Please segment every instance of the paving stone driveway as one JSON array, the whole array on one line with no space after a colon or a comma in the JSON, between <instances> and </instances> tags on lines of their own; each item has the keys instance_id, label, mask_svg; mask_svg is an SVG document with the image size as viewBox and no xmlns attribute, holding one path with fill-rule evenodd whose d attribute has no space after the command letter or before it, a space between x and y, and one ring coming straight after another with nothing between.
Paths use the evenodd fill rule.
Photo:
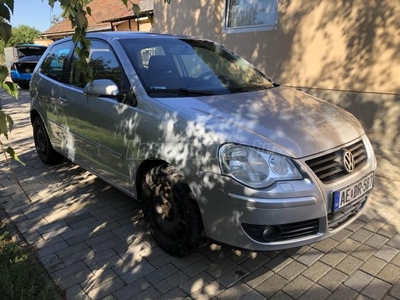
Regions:
<instances>
[{"instance_id":1,"label":"paving stone driveway","mask_svg":"<svg viewBox=\"0 0 400 300\"><path fill-rule=\"evenodd\" d=\"M15 172L31 201L24 194L16 184L2 157L0 179L0 203L27 241L37 247L40 258L54 280L66 293L67 299L153 299L159 297L163 299L316 299L400 299L400 151L392 146L379 145L377 152L379 163L375 189L364 215L347 228L331 238L310 246L283 251L258 253L234 250L213 244L202 248L190 256L178 259L167 254L155 245L147 231L140 212L140 207L131 199L87 172L69 162L52 167L42 164L35 153L29 117L29 96L27 91L20 91L20 100L16 101L2 93L3 107L13 117L16 124L10 138L11 143L27 166L23 167L13 162Z\"/></svg>"}]
</instances>

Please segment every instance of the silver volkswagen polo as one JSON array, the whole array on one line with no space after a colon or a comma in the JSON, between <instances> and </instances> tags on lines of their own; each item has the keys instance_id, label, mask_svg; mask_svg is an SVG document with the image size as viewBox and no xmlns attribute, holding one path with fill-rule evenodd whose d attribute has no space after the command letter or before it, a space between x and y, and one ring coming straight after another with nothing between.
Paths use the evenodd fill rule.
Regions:
<instances>
[{"instance_id":1,"label":"silver volkswagen polo","mask_svg":"<svg viewBox=\"0 0 400 300\"><path fill-rule=\"evenodd\" d=\"M261 251L283 249L317 242L343 229L360 215L373 186L376 161L373 149L359 122L349 113L333 105L296 90L273 83L265 75L239 56L212 41L186 37L144 33L114 32L87 35L91 42L89 63L94 79L88 83L77 64L77 48L71 39L60 40L49 47L35 69L31 83L31 118L36 149L39 157L46 164L56 164L66 157L142 203L144 213L156 241L164 250L178 257L196 249L207 238L239 248Z\"/></svg>"}]
</instances>

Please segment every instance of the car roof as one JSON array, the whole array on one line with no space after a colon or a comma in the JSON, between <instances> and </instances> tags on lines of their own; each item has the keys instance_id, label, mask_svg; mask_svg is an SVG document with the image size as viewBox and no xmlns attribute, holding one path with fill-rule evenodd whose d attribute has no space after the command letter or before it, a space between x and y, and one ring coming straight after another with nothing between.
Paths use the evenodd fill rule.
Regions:
<instances>
[{"instance_id":1,"label":"car roof","mask_svg":"<svg viewBox=\"0 0 400 300\"><path fill-rule=\"evenodd\" d=\"M90 38L97 38L102 39L108 41L123 39L146 38L160 38L165 39L163 38L180 39L184 38L187 39L199 39L194 37L182 35L163 34L159 33L142 32L124 31L119 31L117 32L109 32L87 33L86 37ZM55 42L50 46L72 39L72 37L69 37L62 39Z\"/></svg>"}]
</instances>

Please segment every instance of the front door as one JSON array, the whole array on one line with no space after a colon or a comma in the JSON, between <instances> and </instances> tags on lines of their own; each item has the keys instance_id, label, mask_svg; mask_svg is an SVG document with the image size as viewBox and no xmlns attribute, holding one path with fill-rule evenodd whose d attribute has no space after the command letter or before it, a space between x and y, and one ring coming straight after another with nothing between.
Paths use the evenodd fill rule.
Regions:
<instances>
[{"instance_id":1,"label":"front door","mask_svg":"<svg viewBox=\"0 0 400 300\"><path fill-rule=\"evenodd\" d=\"M135 109L125 102L126 98L120 97L88 97L82 90L87 83L81 76L77 63L78 57L74 53L71 64L69 83L60 94L68 100L68 127L75 146L73 156L76 161L87 168L127 190L131 189L128 185L130 176L129 167L126 161L127 139L124 120L135 114ZM110 79L117 85L122 94L129 89L129 84L118 60L108 44L97 40L92 40L89 63L93 71L93 80L100 79Z\"/></svg>"}]
</instances>

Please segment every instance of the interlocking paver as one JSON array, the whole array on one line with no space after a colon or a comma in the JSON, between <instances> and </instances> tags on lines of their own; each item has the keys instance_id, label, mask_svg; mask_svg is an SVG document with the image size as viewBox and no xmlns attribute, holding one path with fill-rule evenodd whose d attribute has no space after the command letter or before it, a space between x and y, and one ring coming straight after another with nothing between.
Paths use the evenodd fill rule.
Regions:
<instances>
[{"instance_id":1,"label":"interlocking paver","mask_svg":"<svg viewBox=\"0 0 400 300\"><path fill-rule=\"evenodd\" d=\"M370 246L363 244L360 245L360 246L351 253L351 255L356 257L364 261L365 261L370 257L375 254L377 250L374 248Z\"/></svg>"},{"instance_id":2,"label":"interlocking paver","mask_svg":"<svg viewBox=\"0 0 400 300\"><path fill-rule=\"evenodd\" d=\"M245 295L251 291L251 288L247 285L243 283L239 283L234 285L220 293L216 296L216 299L227 300L231 300L240 299Z\"/></svg>"},{"instance_id":3,"label":"interlocking paver","mask_svg":"<svg viewBox=\"0 0 400 300\"><path fill-rule=\"evenodd\" d=\"M191 294L196 292L200 289L201 289L206 285L214 281L214 278L208 274L204 272L196 276L191 278L178 286L188 294Z\"/></svg>"},{"instance_id":4,"label":"interlocking paver","mask_svg":"<svg viewBox=\"0 0 400 300\"><path fill-rule=\"evenodd\" d=\"M349 277L344 273L335 269L332 269L322 277L318 282L318 284L322 286L331 291L335 290L341 284Z\"/></svg>"},{"instance_id":5,"label":"interlocking paver","mask_svg":"<svg viewBox=\"0 0 400 300\"><path fill-rule=\"evenodd\" d=\"M359 292L373 279L373 276L370 275L364 272L357 270L344 284L347 286Z\"/></svg>"},{"instance_id":6,"label":"interlocking paver","mask_svg":"<svg viewBox=\"0 0 400 300\"><path fill-rule=\"evenodd\" d=\"M255 290L264 296L268 299L273 295L281 290L288 282L286 279L276 274L274 274L263 282L257 286L256 285Z\"/></svg>"},{"instance_id":7,"label":"interlocking paver","mask_svg":"<svg viewBox=\"0 0 400 300\"><path fill-rule=\"evenodd\" d=\"M90 300L89 296L85 293L79 284L77 284L71 287L66 290L66 297L67 299L82 300Z\"/></svg>"},{"instance_id":8,"label":"interlocking paver","mask_svg":"<svg viewBox=\"0 0 400 300\"><path fill-rule=\"evenodd\" d=\"M375 278L362 290L362 294L374 300L378 300L382 299L387 292L388 292L391 287L391 285L377 278Z\"/></svg>"},{"instance_id":9,"label":"interlocking paver","mask_svg":"<svg viewBox=\"0 0 400 300\"><path fill-rule=\"evenodd\" d=\"M88 294L90 298L94 300L101 299L108 295L110 295L124 286L124 282L121 279L117 278L116 279L108 281L92 289L88 290Z\"/></svg>"},{"instance_id":10,"label":"interlocking paver","mask_svg":"<svg viewBox=\"0 0 400 300\"><path fill-rule=\"evenodd\" d=\"M314 284L313 283L312 281L305 277L300 275L295 278L286 285L282 290L293 298L297 299Z\"/></svg>"},{"instance_id":11,"label":"interlocking paver","mask_svg":"<svg viewBox=\"0 0 400 300\"><path fill-rule=\"evenodd\" d=\"M278 272L279 275L287 279L287 280L291 280L297 276L301 273L306 269L306 266L296 261L293 261Z\"/></svg>"},{"instance_id":12,"label":"interlocking paver","mask_svg":"<svg viewBox=\"0 0 400 300\"><path fill-rule=\"evenodd\" d=\"M324 253L316 249L312 248L311 248L308 250L297 259L300 262L308 266L310 266L315 262L321 258L324 254Z\"/></svg>"},{"instance_id":13,"label":"interlocking paver","mask_svg":"<svg viewBox=\"0 0 400 300\"><path fill-rule=\"evenodd\" d=\"M336 266L336 270L337 269L348 275L352 274L355 270L357 270L359 266L363 263L363 261L359 259L352 256L348 256Z\"/></svg>"},{"instance_id":14,"label":"interlocking paver","mask_svg":"<svg viewBox=\"0 0 400 300\"><path fill-rule=\"evenodd\" d=\"M146 275L155 270L153 266L147 262L145 261L137 261L135 262L127 262L127 264L124 263L126 262L120 262L118 266L113 267L113 269L120 277L124 282L128 284Z\"/></svg>"},{"instance_id":15,"label":"interlocking paver","mask_svg":"<svg viewBox=\"0 0 400 300\"><path fill-rule=\"evenodd\" d=\"M170 263L162 267L151 272L145 276L146 280L152 284L153 285L158 282L170 276L178 271L178 268L174 266L174 265Z\"/></svg>"},{"instance_id":16,"label":"interlocking paver","mask_svg":"<svg viewBox=\"0 0 400 300\"><path fill-rule=\"evenodd\" d=\"M240 299L242 300L265 300L266 298L257 292L253 290L249 290L251 291L245 295Z\"/></svg>"},{"instance_id":17,"label":"interlocking paver","mask_svg":"<svg viewBox=\"0 0 400 300\"><path fill-rule=\"evenodd\" d=\"M314 248L324 253L327 253L339 244L339 242L331 238L328 238L318 243L313 245L313 249Z\"/></svg>"},{"instance_id":18,"label":"interlocking paver","mask_svg":"<svg viewBox=\"0 0 400 300\"><path fill-rule=\"evenodd\" d=\"M182 271L187 275L190 277L192 277L208 269L215 264L210 260L209 259L204 257L205 258L203 258L184 268L182 268Z\"/></svg>"},{"instance_id":19,"label":"interlocking paver","mask_svg":"<svg viewBox=\"0 0 400 300\"><path fill-rule=\"evenodd\" d=\"M323 300L327 298L331 293L330 291L321 286L317 284L315 284L309 289L299 298L297 299L302 300Z\"/></svg>"},{"instance_id":20,"label":"interlocking paver","mask_svg":"<svg viewBox=\"0 0 400 300\"><path fill-rule=\"evenodd\" d=\"M241 280L244 281L244 282L253 288L254 288L259 285L274 274L272 273L274 272L270 271L264 267L261 267L250 273L250 274Z\"/></svg>"},{"instance_id":21,"label":"interlocking paver","mask_svg":"<svg viewBox=\"0 0 400 300\"><path fill-rule=\"evenodd\" d=\"M400 234L398 233L390 239L387 243L387 245L388 245L397 249L400 249Z\"/></svg>"},{"instance_id":22,"label":"interlocking paver","mask_svg":"<svg viewBox=\"0 0 400 300\"><path fill-rule=\"evenodd\" d=\"M331 300L350 300L354 299L357 295L357 292L343 285L341 285L326 299Z\"/></svg>"},{"instance_id":23,"label":"interlocking paver","mask_svg":"<svg viewBox=\"0 0 400 300\"><path fill-rule=\"evenodd\" d=\"M374 255L388 262L398 253L399 253L399 250L387 245L385 245L379 249Z\"/></svg>"},{"instance_id":24,"label":"interlocking paver","mask_svg":"<svg viewBox=\"0 0 400 300\"><path fill-rule=\"evenodd\" d=\"M245 268L251 272L255 270L260 267L266 263L271 260L271 258L261 252L257 253L256 253L241 264L241 266Z\"/></svg>"},{"instance_id":25,"label":"interlocking paver","mask_svg":"<svg viewBox=\"0 0 400 300\"><path fill-rule=\"evenodd\" d=\"M363 228L362 228L351 235L350 237L354 240L358 241L362 243L369 239L373 234L374 233L370 231ZM367 224L369 224L368 222Z\"/></svg>"},{"instance_id":26,"label":"interlocking paver","mask_svg":"<svg viewBox=\"0 0 400 300\"><path fill-rule=\"evenodd\" d=\"M106 300L145 299L251 299L293 299L310 300L315 299L364 300L371 299L400 300L400 174L400 152L394 149L377 149L379 164L376 179L376 185L363 215L345 229L325 240L311 245L280 251L256 252L237 250L212 243L183 258L177 258L167 254L155 243L144 222L141 207L128 197L88 172L67 161L58 166L48 166L41 163L35 153L29 121L28 92L21 91L21 99L14 113L16 123L24 122L13 130L13 139L23 141L14 146L28 166L22 167L15 163L15 172L31 198L32 203L15 184L12 176L6 172L0 173L0 203L27 241L38 249L39 258L55 281L65 290L66 299L102 299Z\"/></svg>"},{"instance_id":27,"label":"interlocking paver","mask_svg":"<svg viewBox=\"0 0 400 300\"><path fill-rule=\"evenodd\" d=\"M143 278L141 278L129 284L124 286L113 293L113 296L118 300L125 300L130 299L136 295L150 287L151 287L151 285L148 281Z\"/></svg>"},{"instance_id":28,"label":"interlocking paver","mask_svg":"<svg viewBox=\"0 0 400 300\"><path fill-rule=\"evenodd\" d=\"M350 238L348 238L340 243L339 245L334 248L335 249L339 250L345 253L350 253L354 250L361 245L361 243L357 241Z\"/></svg>"},{"instance_id":29,"label":"interlocking paver","mask_svg":"<svg viewBox=\"0 0 400 300\"><path fill-rule=\"evenodd\" d=\"M226 287L230 287L231 286L247 275L250 272L240 266L237 266L226 273L220 276L217 280Z\"/></svg>"},{"instance_id":30,"label":"interlocking paver","mask_svg":"<svg viewBox=\"0 0 400 300\"><path fill-rule=\"evenodd\" d=\"M174 288L174 289L170 291L165 294L161 295L159 298L156 299L161 300L172 300L170 299L178 300L182 300L186 298L188 296L183 291L178 288Z\"/></svg>"},{"instance_id":31,"label":"interlocking paver","mask_svg":"<svg viewBox=\"0 0 400 300\"><path fill-rule=\"evenodd\" d=\"M387 263L381 259L373 256L366 261L365 262L359 269L373 276L375 276Z\"/></svg>"},{"instance_id":32,"label":"interlocking paver","mask_svg":"<svg viewBox=\"0 0 400 300\"><path fill-rule=\"evenodd\" d=\"M285 293L281 291L278 291L278 292L274 294L271 298L267 298L270 300L292 300L294 299Z\"/></svg>"},{"instance_id":33,"label":"interlocking paver","mask_svg":"<svg viewBox=\"0 0 400 300\"><path fill-rule=\"evenodd\" d=\"M400 279L400 267L389 263L377 274L377 278L381 279L389 283L394 284Z\"/></svg>"},{"instance_id":34,"label":"interlocking paver","mask_svg":"<svg viewBox=\"0 0 400 300\"><path fill-rule=\"evenodd\" d=\"M314 282L318 281L321 277L325 275L331 268L331 267L325 264L318 261L319 262L314 263L311 267L307 268L302 274L304 276L310 279Z\"/></svg>"},{"instance_id":35,"label":"interlocking paver","mask_svg":"<svg viewBox=\"0 0 400 300\"><path fill-rule=\"evenodd\" d=\"M389 293L389 294L397 299L400 299L400 282L397 282L391 289Z\"/></svg>"},{"instance_id":36,"label":"interlocking paver","mask_svg":"<svg viewBox=\"0 0 400 300\"><path fill-rule=\"evenodd\" d=\"M343 242L345 240L350 236L354 233L353 232L347 229L344 229L340 231L332 236L332 240L333 239L339 242Z\"/></svg>"},{"instance_id":37,"label":"interlocking paver","mask_svg":"<svg viewBox=\"0 0 400 300\"><path fill-rule=\"evenodd\" d=\"M162 280L154 285L155 288L162 294L167 292L176 287L177 287L183 282L188 281L189 277L181 271L179 271Z\"/></svg>"},{"instance_id":38,"label":"interlocking paver","mask_svg":"<svg viewBox=\"0 0 400 300\"><path fill-rule=\"evenodd\" d=\"M224 260L213 266L209 269L208 268L207 273L216 279L217 278L223 274L236 267L238 265L230 258L228 258Z\"/></svg>"},{"instance_id":39,"label":"interlocking paver","mask_svg":"<svg viewBox=\"0 0 400 300\"><path fill-rule=\"evenodd\" d=\"M386 237L382 236L378 234L374 234L374 235L369 238L369 239L365 241L365 244L375 248L378 249L382 247L389 239Z\"/></svg>"},{"instance_id":40,"label":"interlocking paver","mask_svg":"<svg viewBox=\"0 0 400 300\"><path fill-rule=\"evenodd\" d=\"M190 294L190 297L194 299L210 299L216 296L224 290L223 286L215 280L207 284L202 288L193 293Z\"/></svg>"}]
</instances>

